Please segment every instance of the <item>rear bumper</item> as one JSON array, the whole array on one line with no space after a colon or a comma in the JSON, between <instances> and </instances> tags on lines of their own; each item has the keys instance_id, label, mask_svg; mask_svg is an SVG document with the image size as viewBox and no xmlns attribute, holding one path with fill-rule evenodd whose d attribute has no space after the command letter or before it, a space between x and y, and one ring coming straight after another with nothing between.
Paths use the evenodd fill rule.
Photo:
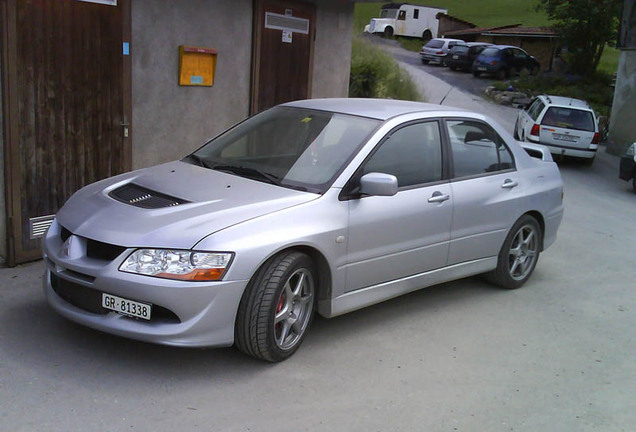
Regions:
<instances>
[{"instance_id":1,"label":"rear bumper","mask_svg":"<svg viewBox=\"0 0 636 432\"><path fill-rule=\"evenodd\" d=\"M567 156L585 159L591 159L595 157L598 148L590 149L583 149L575 148L564 146L560 146L539 142L543 145L548 148L553 155L563 156Z\"/></svg>"},{"instance_id":2,"label":"rear bumper","mask_svg":"<svg viewBox=\"0 0 636 432\"><path fill-rule=\"evenodd\" d=\"M446 55L439 55L431 54L420 52L420 59L428 61L434 63L439 63L441 64L446 57Z\"/></svg>"}]
</instances>

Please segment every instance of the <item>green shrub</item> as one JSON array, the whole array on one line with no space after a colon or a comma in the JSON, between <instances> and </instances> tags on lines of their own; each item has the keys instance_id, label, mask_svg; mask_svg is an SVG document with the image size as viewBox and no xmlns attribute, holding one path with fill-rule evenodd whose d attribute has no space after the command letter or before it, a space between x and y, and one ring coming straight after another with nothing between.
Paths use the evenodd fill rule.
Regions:
<instances>
[{"instance_id":1,"label":"green shrub","mask_svg":"<svg viewBox=\"0 0 636 432\"><path fill-rule=\"evenodd\" d=\"M548 94L575 98L587 101L597 113L599 115L607 116L611 110L611 106L613 95L613 89L611 86L613 76L607 73L598 71L589 77L585 78L563 74L544 74L533 76L524 71L516 80L512 81L512 85L518 90L526 93L532 96L542 94Z\"/></svg>"},{"instance_id":2,"label":"green shrub","mask_svg":"<svg viewBox=\"0 0 636 432\"><path fill-rule=\"evenodd\" d=\"M415 85L405 71L401 69L392 56L360 37L354 37L353 41L349 90L349 97L376 98L386 98L421 101L422 99Z\"/></svg>"}]
</instances>

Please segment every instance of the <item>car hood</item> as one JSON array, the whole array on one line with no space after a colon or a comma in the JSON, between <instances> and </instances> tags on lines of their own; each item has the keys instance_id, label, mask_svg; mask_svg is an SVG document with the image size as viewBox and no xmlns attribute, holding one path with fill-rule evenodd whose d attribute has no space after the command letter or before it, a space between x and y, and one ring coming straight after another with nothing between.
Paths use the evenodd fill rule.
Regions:
<instances>
[{"instance_id":1,"label":"car hood","mask_svg":"<svg viewBox=\"0 0 636 432\"><path fill-rule=\"evenodd\" d=\"M169 163L120 175L88 185L73 195L56 215L58 223L76 235L106 243L129 247L145 247L190 249L206 236L230 226L315 199L320 195L285 188L193 165L179 161ZM108 194L127 185L134 185L164 196L174 197L187 203L152 209L143 208L116 200Z\"/></svg>"}]
</instances>

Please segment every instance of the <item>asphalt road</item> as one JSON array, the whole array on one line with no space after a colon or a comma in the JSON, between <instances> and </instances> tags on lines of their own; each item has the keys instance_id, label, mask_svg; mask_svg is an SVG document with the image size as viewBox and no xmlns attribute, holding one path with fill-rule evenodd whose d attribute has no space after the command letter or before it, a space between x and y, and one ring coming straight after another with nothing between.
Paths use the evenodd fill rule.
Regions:
<instances>
[{"instance_id":1,"label":"asphalt road","mask_svg":"<svg viewBox=\"0 0 636 432\"><path fill-rule=\"evenodd\" d=\"M0 430L13 431L476 431L632 431L636 422L636 307L634 255L636 200L630 185L617 179L618 159L601 151L592 167L567 162L560 165L565 185L565 215L556 244L542 254L532 279L521 289L510 291L496 289L477 277L429 288L366 309L329 320L316 319L301 349L288 361L274 365L257 362L231 349L182 349L157 346L114 337L73 324L54 313L45 302L41 287L42 262L0 271ZM455 105L484 109L503 122L514 114L458 91L451 93ZM433 76L419 75L420 86L439 87Z\"/></svg>"}]
</instances>

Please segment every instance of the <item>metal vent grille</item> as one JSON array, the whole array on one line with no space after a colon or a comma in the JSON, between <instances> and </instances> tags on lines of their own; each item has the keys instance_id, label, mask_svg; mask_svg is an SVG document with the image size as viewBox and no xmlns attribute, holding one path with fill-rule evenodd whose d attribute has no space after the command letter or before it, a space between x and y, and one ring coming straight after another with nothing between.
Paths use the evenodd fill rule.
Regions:
<instances>
[{"instance_id":1,"label":"metal vent grille","mask_svg":"<svg viewBox=\"0 0 636 432\"><path fill-rule=\"evenodd\" d=\"M121 202L138 207L148 209L155 209L175 206L190 202L167 195L133 184L127 184L110 192L109 196Z\"/></svg>"},{"instance_id":2,"label":"metal vent grille","mask_svg":"<svg viewBox=\"0 0 636 432\"><path fill-rule=\"evenodd\" d=\"M310 21L307 19L300 18L268 12L266 12L265 21L265 28L289 31L304 34L308 34Z\"/></svg>"},{"instance_id":3,"label":"metal vent grille","mask_svg":"<svg viewBox=\"0 0 636 432\"><path fill-rule=\"evenodd\" d=\"M54 219L54 215L49 215L47 216L37 217L29 219L29 227L30 239L34 239L44 237L48 229L52 223Z\"/></svg>"}]
</instances>

